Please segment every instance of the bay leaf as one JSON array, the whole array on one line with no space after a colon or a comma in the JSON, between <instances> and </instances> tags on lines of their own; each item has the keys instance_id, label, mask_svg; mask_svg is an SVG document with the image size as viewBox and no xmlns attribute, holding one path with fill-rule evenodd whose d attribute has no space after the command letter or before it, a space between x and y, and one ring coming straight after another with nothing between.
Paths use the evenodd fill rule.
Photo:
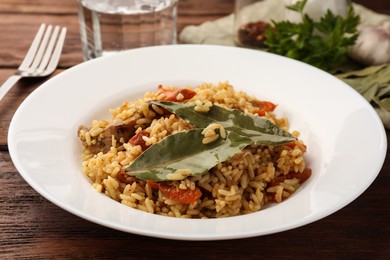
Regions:
<instances>
[{"instance_id":1,"label":"bay leaf","mask_svg":"<svg viewBox=\"0 0 390 260\"><path fill-rule=\"evenodd\" d=\"M204 128L213 123L217 123L223 126L227 130L252 139L255 143L267 145L281 145L296 140L296 138L286 131L271 122L267 119L257 116L247 114L235 109L226 109L216 105L213 105L208 112L198 112L194 109L196 105L192 103L185 104L181 103L161 101L153 101L154 104L162 107L179 116L196 127L200 128Z\"/></svg>"},{"instance_id":2,"label":"bay leaf","mask_svg":"<svg viewBox=\"0 0 390 260\"><path fill-rule=\"evenodd\" d=\"M383 84L380 85L377 93L377 97L380 98L390 97L390 81L389 83Z\"/></svg>"},{"instance_id":3,"label":"bay leaf","mask_svg":"<svg viewBox=\"0 0 390 260\"><path fill-rule=\"evenodd\" d=\"M362 95L368 90L370 86L366 84L365 84L358 79L341 79L360 94Z\"/></svg>"},{"instance_id":4,"label":"bay leaf","mask_svg":"<svg viewBox=\"0 0 390 260\"><path fill-rule=\"evenodd\" d=\"M343 78L360 77L365 77L376 73L381 70L387 66L387 64L381 64L383 65L379 65L367 67L363 69L345 72L345 73L336 74L335 76L339 78Z\"/></svg>"},{"instance_id":5,"label":"bay leaf","mask_svg":"<svg viewBox=\"0 0 390 260\"><path fill-rule=\"evenodd\" d=\"M195 104L186 104L173 102L159 101L153 101L152 103L162 107L183 118L196 127L195 129L179 132L168 136L151 146L134 160L126 169L127 174L134 176L140 179L156 181L177 180L177 177L171 177L184 171L189 176L197 176L203 174L218 164L229 159L248 145L256 143L268 145L278 145L288 143L297 139L286 131L273 124L269 120L256 116L248 115L236 110L227 109L217 106L212 106L207 113L194 111ZM224 138L219 137L216 141L206 144L201 143L204 137L202 133L204 129L212 123L217 123L222 125L225 129L227 136ZM188 177L179 175L179 179Z\"/></svg>"},{"instance_id":6,"label":"bay leaf","mask_svg":"<svg viewBox=\"0 0 390 260\"><path fill-rule=\"evenodd\" d=\"M369 85L369 87L365 89L365 91L361 93L366 100L373 100L376 96L378 92L379 86L378 82L373 84Z\"/></svg>"},{"instance_id":7,"label":"bay leaf","mask_svg":"<svg viewBox=\"0 0 390 260\"><path fill-rule=\"evenodd\" d=\"M372 74L360 77L342 78L340 79L342 80L353 88L365 98L369 102L373 101L378 105L384 109L390 111L387 100L381 101L386 98L390 97L390 64L384 64L386 65L375 66L367 69L368 72L371 69Z\"/></svg>"},{"instance_id":8,"label":"bay leaf","mask_svg":"<svg viewBox=\"0 0 390 260\"><path fill-rule=\"evenodd\" d=\"M379 107L388 111L390 111L390 97L380 99L376 97L377 98L374 98L375 103L379 105Z\"/></svg>"},{"instance_id":9,"label":"bay leaf","mask_svg":"<svg viewBox=\"0 0 390 260\"><path fill-rule=\"evenodd\" d=\"M127 173L140 179L156 181L156 182L169 180L168 176L179 170L190 170L192 176L202 175L219 163L227 160L239 152L248 145L254 142L253 140L239 135L233 132L227 131L227 136L225 140L221 138L208 144L202 144L203 137L202 133L203 129L193 129L186 131L180 132L170 135L153 145L140 155L125 169Z\"/></svg>"}]
</instances>

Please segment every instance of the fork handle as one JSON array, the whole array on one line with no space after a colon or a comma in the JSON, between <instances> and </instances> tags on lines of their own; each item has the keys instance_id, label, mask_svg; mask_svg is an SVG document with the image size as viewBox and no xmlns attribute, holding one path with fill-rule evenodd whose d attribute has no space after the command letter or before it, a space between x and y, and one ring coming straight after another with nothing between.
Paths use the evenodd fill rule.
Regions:
<instances>
[{"instance_id":1,"label":"fork handle","mask_svg":"<svg viewBox=\"0 0 390 260\"><path fill-rule=\"evenodd\" d=\"M18 80L22 78L22 76L18 75L12 75L6 80L0 88L0 101L1 101L8 91L16 84Z\"/></svg>"}]
</instances>

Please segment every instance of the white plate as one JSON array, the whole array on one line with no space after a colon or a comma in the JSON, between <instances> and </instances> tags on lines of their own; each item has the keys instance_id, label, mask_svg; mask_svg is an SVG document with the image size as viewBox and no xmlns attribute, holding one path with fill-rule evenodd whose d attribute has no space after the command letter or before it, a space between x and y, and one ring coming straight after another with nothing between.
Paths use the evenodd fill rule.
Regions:
<instances>
[{"instance_id":1,"label":"white plate","mask_svg":"<svg viewBox=\"0 0 390 260\"><path fill-rule=\"evenodd\" d=\"M303 63L263 52L232 47L184 45L143 48L138 49L80 64L52 78L37 89L23 102L15 114L10 126L8 140L10 154L17 169L26 181L40 194L58 206L80 217L111 228L137 234L156 237L186 240L211 240L241 238L268 234L295 228L323 218L345 206L359 196L373 181L381 169L387 148L386 136L382 123L373 109L364 99L348 86L326 73ZM144 92L156 90L158 84L195 85L201 82L216 83L227 80L238 90L243 90L260 98L278 103L277 114L290 117L291 129L300 131L308 149L306 158L314 174L291 198L280 204L271 206L259 212L242 216L219 219L181 219L150 214L127 207L95 191L81 169L81 147L75 132L80 124L89 124L91 120L109 118L108 108L118 106L126 99L132 100L142 96Z\"/></svg>"}]
</instances>

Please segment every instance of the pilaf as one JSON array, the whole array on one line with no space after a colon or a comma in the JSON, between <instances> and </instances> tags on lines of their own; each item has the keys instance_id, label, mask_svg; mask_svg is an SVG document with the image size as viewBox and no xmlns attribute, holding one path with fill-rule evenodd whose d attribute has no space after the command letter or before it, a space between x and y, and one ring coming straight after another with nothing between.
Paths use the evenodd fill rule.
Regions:
<instances>
[{"instance_id":1,"label":"pilaf","mask_svg":"<svg viewBox=\"0 0 390 260\"><path fill-rule=\"evenodd\" d=\"M291 196L311 174L311 170L307 167L304 157L306 147L295 130L291 133L297 140L281 145L250 144L229 159L218 164L200 176L192 176L188 168L172 173L167 181L159 182L143 180L129 174L125 169L147 149L170 135L195 128L189 122L172 113L167 113L164 108L157 106L149 101L158 100L197 104L194 109L199 112L206 111L213 105L228 109L236 109L246 114L260 116L266 119L288 132L288 118L277 118L273 112L276 106L271 102L259 100L243 92L236 92L227 81L216 84L204 83L196 87L188 87L182 88L160 85L156 92L147 92L144 97L134 101L126 101L120 106L110 110L112 120L93 120L91 127L81 126L77 132L83 146L82 165L84 173L92 182L96 190L125 205L146 212L174 217L193 218L216 218L240 215L259 211L268 203L279 203ZM212 142L226 134L220 125L214 124L203 130L203 143Z\"/></svg>"}]
</instances>

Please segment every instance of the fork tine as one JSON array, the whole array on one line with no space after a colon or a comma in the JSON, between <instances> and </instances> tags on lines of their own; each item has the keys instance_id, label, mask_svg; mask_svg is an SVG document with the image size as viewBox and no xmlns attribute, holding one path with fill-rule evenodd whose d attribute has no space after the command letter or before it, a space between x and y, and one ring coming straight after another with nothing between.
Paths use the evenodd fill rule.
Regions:
<instances>
[{"instance_id":1,"label":"fork tine","mask_svg":"<svg viewBox=\"0 0 390 260\"><path fill-rule=\"evenodd\" d=\"M41 24L41 25L30 47L23 61L19 67L19 70L24 70L28 68L28 67L32 62L34 60L35 54L38 48L42 38L43 34L45 30L46 26L45 24Z\"/></svg>"},{"instance_id":2,"label":"fork tine","mask_svg":"<svg viewBox=\"0 0 390 260\"><path fill-rule=\"evenodd\" d=\"M42 23L22 63L19 67L15 74L10 77L1 85L0 92L0 101L15 84L20 79L24 77L40 77L47 76L54 72L58 64L64 43L67 29L63 27L57 42L56 42L59 31L59 26L56 26L52 36L50 37L53 25L49 25L45 33L46 25ZM55 44L54 52L52 52ZM48 63L48 66L45 70L45 68ZM37 69L38 64L39 68Z\"/></svg>"},{"instance_id":3,"label":"fork tine","mask_svg":"<svg viewBox=\"0 0 390 260\"><path fill-rule=\"evenodd\" d=\"M51 72L55 70L59 61L63 46L64 43L67 30L65 26L61 30L60 36L59 37L54 51L51 58L48 66L46 69L46 71Z\"/></svg>"},{"instance_id":4,"label":"fork tine","mask_svg":"<svg viewBox=\"0 0 390 260\"><path fill-rule=\"evenodd\" d=\"M51 35L49 43L47 47L43 58L37 70L37 73L41 73L46 67L52 54L54 47L55 42L56 42L59 31L59 26L56 26L54 30L52 35Z\"/></svg>"},{"instance_id":5,"label":"fork tine","mask_svg":"<svg viewBox=\"0 0 390 260\"><path fill-rule=\"evenodd\" d=\"M34 71L38 66L40 63L42 59L44 52L49 41L49 39L52 29L52 25L48 25L48 26L42 40L38 50L36 54L33 62L29 69L28 68L29 72L30 72Z\"/></svg>"}]
</instances>

